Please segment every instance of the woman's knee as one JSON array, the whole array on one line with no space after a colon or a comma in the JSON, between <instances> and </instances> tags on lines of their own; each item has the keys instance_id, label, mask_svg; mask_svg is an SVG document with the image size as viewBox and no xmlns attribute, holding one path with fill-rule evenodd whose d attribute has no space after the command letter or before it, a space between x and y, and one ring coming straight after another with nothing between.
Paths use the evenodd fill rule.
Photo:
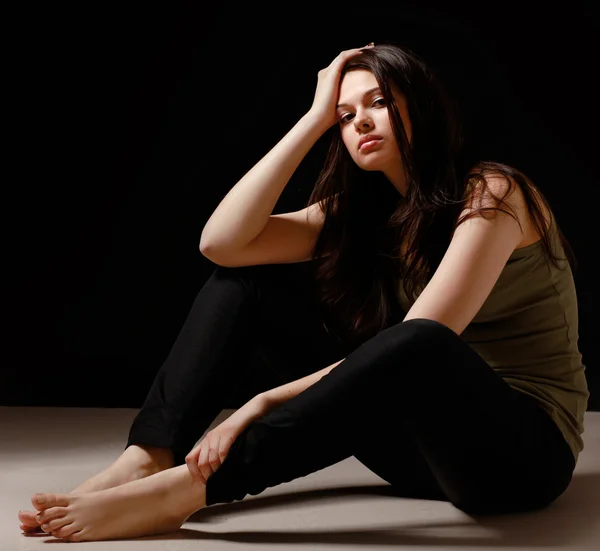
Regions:
<instances>
[{"instance_id":1,"label":"woman's knee","mask_svg":"<svg viewBox=\"0 0 600 551\"><path fill-rule=\"evenodd\" d=\"M231 267L217 266L210 277L217 281L234 281L239 282L256 295L259 300L268 293L276 296L278 300L283 299L287 296L295 296L299 287L307 287L308 283L306 270L303 266L294 264L262 264L238 267Z\"/></svg>"},{"instance_id":2,"label":"woman's knee","mask_svg":"<svg viewBox=\"0 0 600 551\"><path fill-rule=\"evenodd\" d=\"M384 348L389 349L394 349L401 348L404 353L411 351L418 352L423 359L423 354L430 352L438 356L444 350L446 350L460 338L456 333L446 326L441 323L434 320L423 318L415 318L397 324L380 332L377 337Z\"/></svg>"},{"instance_id":3,"label":"woman's knee","mask_svg":"<svg viewBox=\"0 0 600 551\"><path fill-rule=\"evenodd\" d=\"M228 295L235 289L239 291L244 292L247 297L254 301L259 301L264 290L273 287L268 281L273 279L269 276L271 265L256 265L237 267L227 267L218 265L213 271L208 278L205 286L209 286L214 293L218 293L218 289L226 289L225 293Z\"/></svg>"},{"instance_id":4,"label":"woman's knee","mask_svg":"<svg viewBox=\"0 0 600 551\"><path fill-rule=\"evenodd\" d=\"M265 265L257 265L237 267L227 267L218 265L213 271L210 277L219 281L232 280L249 280L253 281L259 279L264 273Z\"/></svg>"},{"instance_id":5,"label":"woman's knee","mask_svg":"<svg viewBox=\"0 0 600 551\"><path fill-rule=\"evenodd\" d=\"M428 340L433 338L438 339L453 339L459 336L448 327L442 323L428 318L414 318L403 322L404 328L409 327L414 332L419 335L421 335Z\"/></svg>"}]
</instances>

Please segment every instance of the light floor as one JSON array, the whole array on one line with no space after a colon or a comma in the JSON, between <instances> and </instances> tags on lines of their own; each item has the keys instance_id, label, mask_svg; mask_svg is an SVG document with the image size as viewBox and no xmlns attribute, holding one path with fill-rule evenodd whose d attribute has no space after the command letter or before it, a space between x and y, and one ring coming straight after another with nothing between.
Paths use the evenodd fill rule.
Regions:
<instances>
[{"instance_id":1,"label":"light floor","mask_svg":"<svg viewBox=\"0 0 600 551\"><path fill-rule=\"evenodd\" d=\"M600 412L586 413L584 440L586 446L580 457L571 486L550 508L532 513L474 519L445 502L398 498L385 494L387 484L355 459L351 458L305 477L266 490L261 494L230 504L217 504L192 517L179 532L161 536L106 542L65 543L48 536L24 537L18 526L17 511L31 508L29 497L39 491L67 493L85 479L106 467L121 453L136 409L0 407L0 551L45 550L51 551L128 550L166 551L255 549L266 550L348 550L417 549L421 551L445 548L454 551L488 549L499 550L600 550ZM224 420L234 410L224 410L209 429Z\"/></svg>"}]
</instances>

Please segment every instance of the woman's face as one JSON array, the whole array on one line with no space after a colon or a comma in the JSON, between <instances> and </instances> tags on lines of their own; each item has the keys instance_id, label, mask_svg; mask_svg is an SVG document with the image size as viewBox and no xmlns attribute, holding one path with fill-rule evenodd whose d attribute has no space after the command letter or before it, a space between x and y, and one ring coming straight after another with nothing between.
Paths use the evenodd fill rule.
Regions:
<instances>
[{"instance_id":1,"label":"woman's face","mask_svg":"<svg viewBox=\"0 0 600 551\"><path fill-rule=\"evenodd\" d=\"M354 70L345 74L340 85L339 102L337 109L337 119L340 125L342 139L352 158L359 167L365 170L375 170L383 172L402 194L404 190L404 178L401 154L392 127L385 101L373 74L366 70ZM404 96L392 86L392 91L410 143L412 135L411 125Z\"/></svg>"}]
</instances>

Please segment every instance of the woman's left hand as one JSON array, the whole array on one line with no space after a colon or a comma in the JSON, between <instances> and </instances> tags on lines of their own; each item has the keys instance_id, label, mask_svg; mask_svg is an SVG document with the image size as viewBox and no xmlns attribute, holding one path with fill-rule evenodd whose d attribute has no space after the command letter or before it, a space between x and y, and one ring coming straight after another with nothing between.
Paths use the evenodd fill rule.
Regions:
<instances>
[{"instance_id":1,"label":"woman's left hand","mask_svg":"<svg viewBox=\"0 0 600 551\"><path fill-rule=\"evenodd\" d=\"M206 434L200 443L189 452L185 459L187 465L194 480L204 484L219 468L227 456L231 446L236 439L251 422L265 414L268 410L267 402L262 395L257 395L215 428Z\"/></svg>"}]
</instances>

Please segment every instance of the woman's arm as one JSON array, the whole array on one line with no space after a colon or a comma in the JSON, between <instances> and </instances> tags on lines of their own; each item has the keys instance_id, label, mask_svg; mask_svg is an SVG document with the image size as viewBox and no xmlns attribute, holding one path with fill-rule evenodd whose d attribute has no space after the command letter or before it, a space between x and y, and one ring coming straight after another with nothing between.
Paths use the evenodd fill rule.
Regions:
<instances>
[{"instance_id":1,"label":"woman's arm","mask_svg":"<svg viewBox=\"0 0 600 551\"><path fill-rule=\"evenodd\" d=\"M222 200L203 228L200 245L200 250L239 250L255 239L264 229L283 190L302 160L318 139L327 129L321 120L309 112L300 119L295 125L228 193Z\"/></svg>"},{"instance_id":2,"label":"woman's arm","mask_svg":"<svg viewBox=\"0 0 600 551\"><path fill-rule=\"evenodd\" d=\"M267 411L283 403L299 394L311 386L327 374L335 367L341 363L345 358L325 368L295 381L290 382L260 394L259 398L264 405Z\"/></svg>"}]
</instances>

